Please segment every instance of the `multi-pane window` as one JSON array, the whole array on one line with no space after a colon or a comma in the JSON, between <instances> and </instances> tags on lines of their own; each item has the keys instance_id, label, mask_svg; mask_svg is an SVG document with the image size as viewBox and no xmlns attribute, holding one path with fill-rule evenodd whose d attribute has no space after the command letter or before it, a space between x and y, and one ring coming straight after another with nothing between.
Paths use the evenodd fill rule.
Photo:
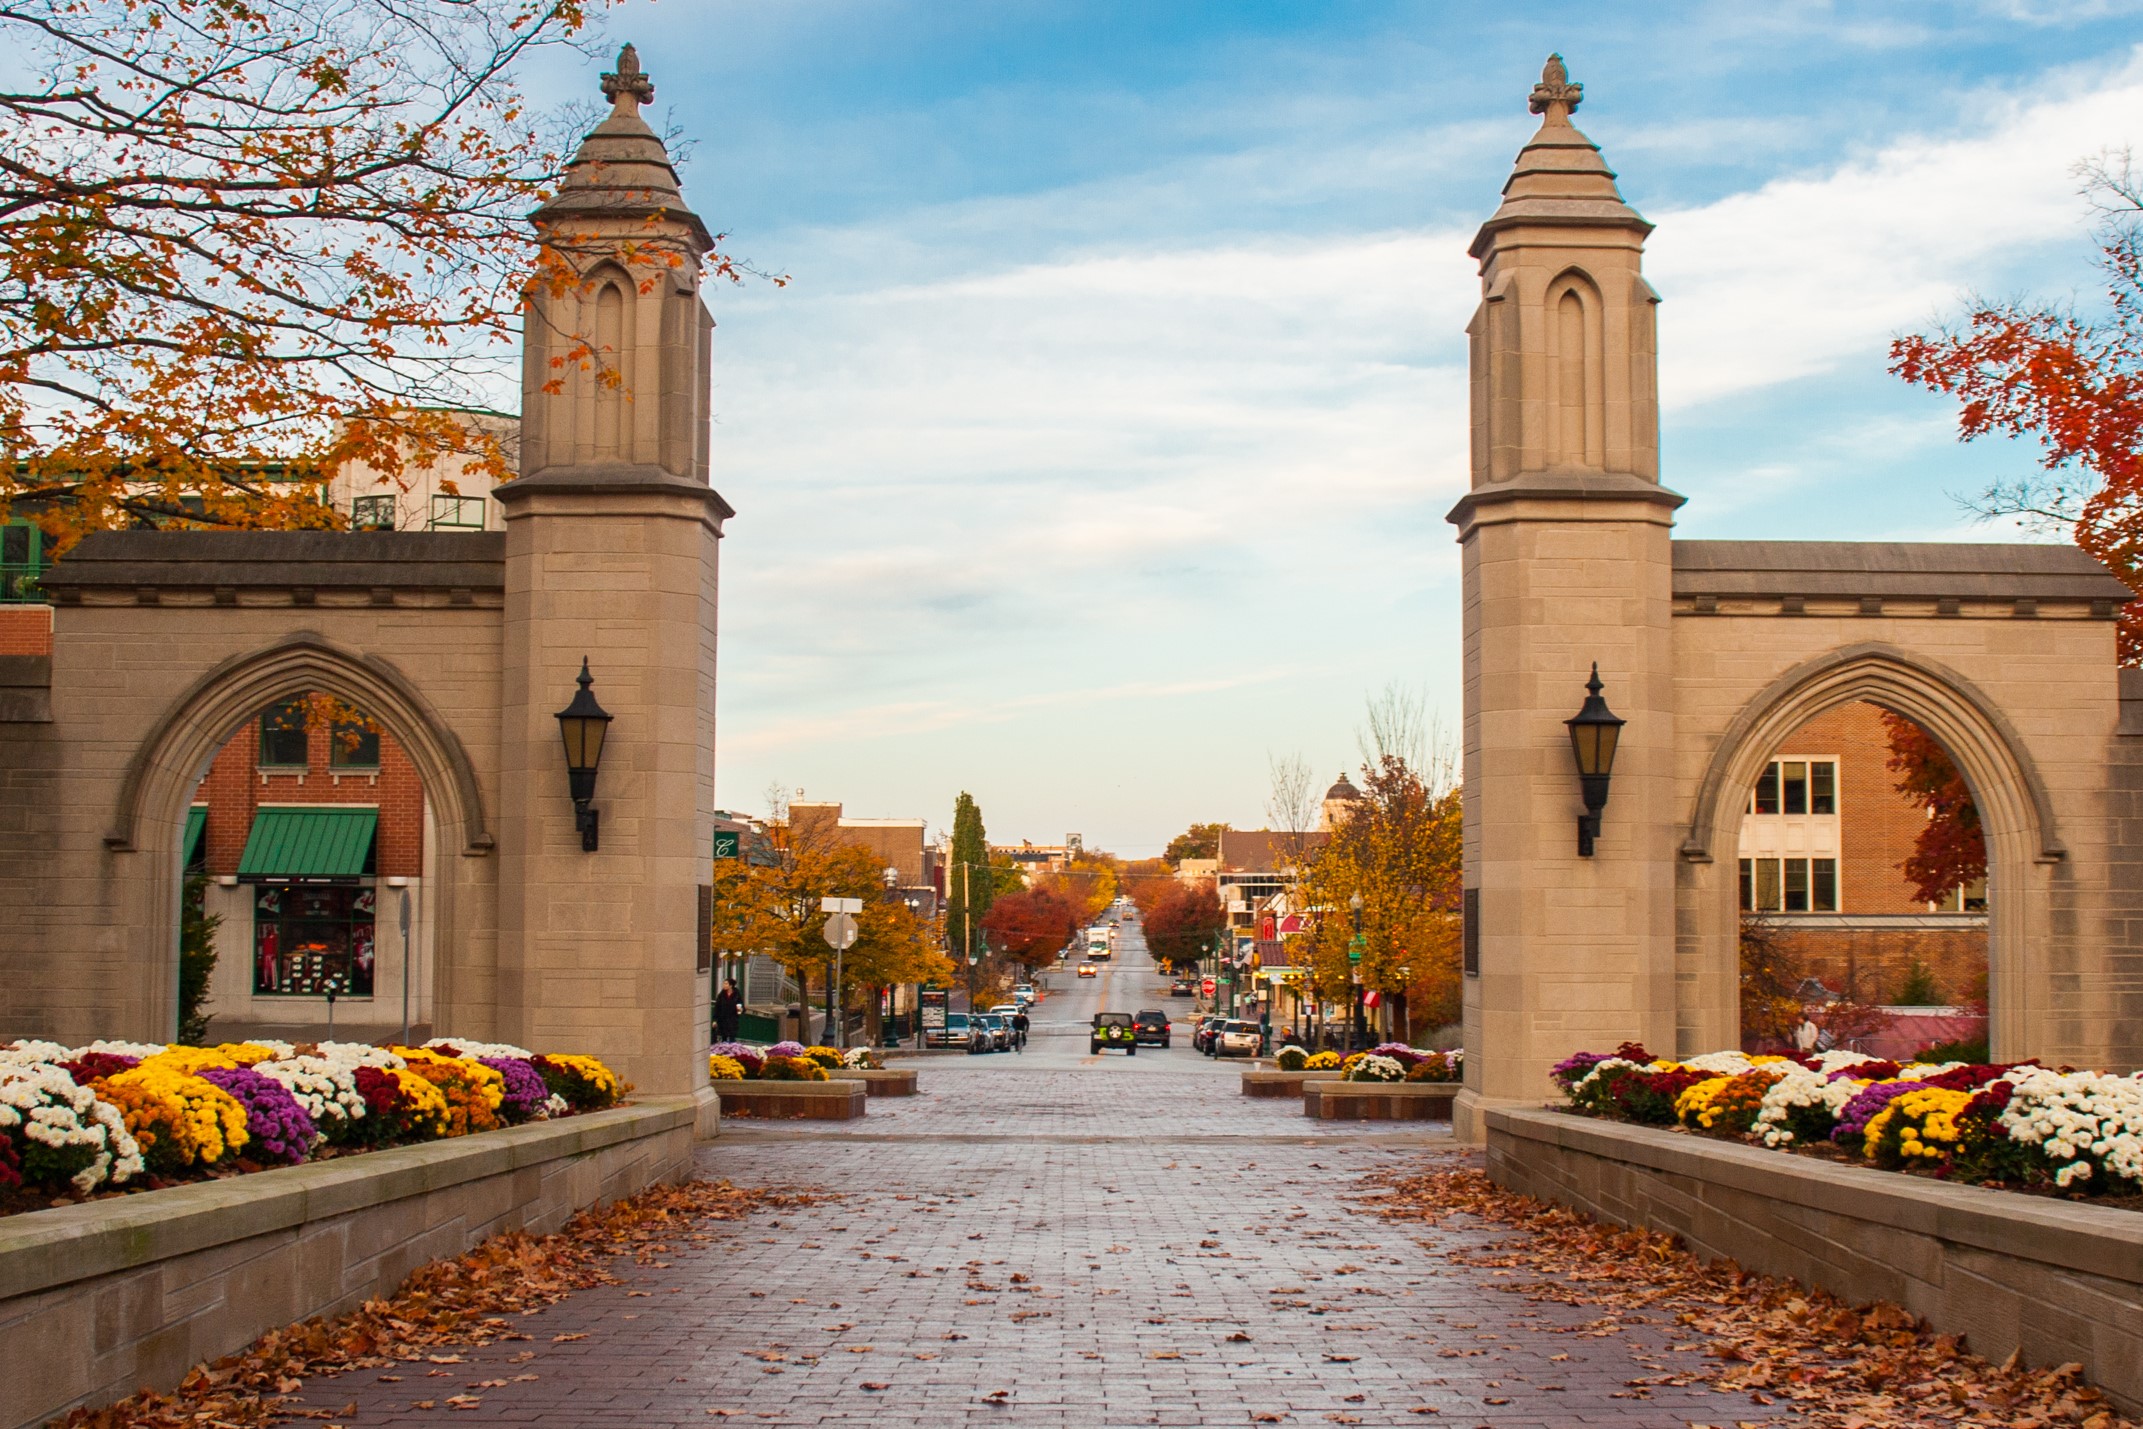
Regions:
<instances>
[{"instance_id":1,"label":"multi-pane window","mask_svg":"<svg viewBox=\"0 0 2143 1429\"><path fill-rule=\"evenodd\" d=\"M1757 781L1751 796L1748 812L1757 815L1834 815L1838 812L1836 762L1831 760L1788 759L1769 763Z\"/></svg>"},{"instance_id":2,"label":"multi-pane window","mask_svg":"<svg viewBox=\"0 0 2143 1429\"><path fill-rule=\"evenodd\" d=\"M356 496L352 503L351 525L353 529L370 530L394 530L396 523L396 497L391 494Z\"/></svg>"},{"instance_id":3,"label":"multi-pane window","mask_svg":"<svg viewBox=\"0 0 2143 1429\"><path fill-rule=\"evenodd\" d=\"M17 603L37 602L44 599L37 586L38 579L50 563L49 556L52 539L33 523L18 518L0 525L0 602Z\"/></svg>"},{"instance_id":4,"label":"multi-pane window","mask_svg":"<svg viewBox=\"0 0 2143 1429\"><path fill-rule=\"evenodd\" d=\"M435 495L431 498L430 529L484 529L486 509L485 498L448 495Z\"/></svg>"},{"instance_id":5,"label":"multi-pane window","mask_svg":"<svg viewBox=\"0 0 2143 1429\"><path fill-rule=\"evenodd\" d=\"M332 769L376 772L380 763L380 734L376 725L361 714L351 718L339 718L334 721L330 742L330 765Z\"/></svg>"},{"instance_id":6,"label":"multi-pane window","mask_svg":"<svg viewBox=\"0 0 2143 1429\"><path fill-rule=\"evenodd\" d=\"M1837 861L1832 858L1745 858L1740 860L1740 907L1745 911L1768 912L1834 912L1838 910Z\"/></svg>"},{"instance_id":7,"label":"multi-pane window","mask_svg":"<svg viewBox=\"0 0 2143 1429\"><path fill-rule=\"evenodd\" d=\"M325 995L331 988L340 995L370 996L373 992L375 889L362 887L267 884L258 887L254 912L256 943L254 992L275 995Z\"/></svg>"},{"instance_id":8,"label":"multi-pane window","mask_svg":"<svg viewBox=\"0 0 2143 1429\"><path fill-rule=\"evenodd\" d=\"M301 698L271 704L261 715L258 765L265 768L305 768L309 763L308 709L306 700Z\"/></svg>"},{"instance_id":9,"label":"multi-pane window","mask_svg":"<svg viewBox=\"0 0 2143 1429\"><path fill-rule=\"evenodd\" d=\"M1984 913L1988 908L1986 879L1980 878L1950 891L1943 899L1928 905L1932 911L1951 912Z\"/></svg>"}]
</instances>

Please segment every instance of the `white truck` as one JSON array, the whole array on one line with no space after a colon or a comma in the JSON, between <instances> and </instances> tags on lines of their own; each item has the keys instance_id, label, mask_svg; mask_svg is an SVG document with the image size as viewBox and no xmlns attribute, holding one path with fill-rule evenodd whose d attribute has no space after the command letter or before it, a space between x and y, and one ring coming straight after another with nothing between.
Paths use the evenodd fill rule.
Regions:
<instances>
[{"instance_id":1,"label":"white truck","mask_svg":"<svg viewBox=\"0 0 2143 1429\"><path fill-rule=\"evenodd\" d=\"M1111 957L1113 950L1113 930L1107 927L1098 925L1086 929L1086 960L1095 962L1106 961Z\"/></svg>"}]
</instances>

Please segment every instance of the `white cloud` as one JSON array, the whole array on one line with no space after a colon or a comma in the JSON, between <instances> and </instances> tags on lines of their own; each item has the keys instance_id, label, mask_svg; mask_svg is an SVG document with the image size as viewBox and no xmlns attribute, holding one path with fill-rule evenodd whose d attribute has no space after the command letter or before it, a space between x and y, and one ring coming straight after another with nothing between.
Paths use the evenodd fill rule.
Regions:
<instances>
[{"instance_id":1,"label":"white cloud","mask_svg":"<svg viewBox=\"0 0 2143 1429\"><path fill-rule=\"evenodd\" d=\"M1989 95L1979 132L1953 137L1903 136L1823 175L1786 177L1694 210L1651 214L1659 229L1648 246L1648 273L1665 298L1661 314L1661 391L1668 407L1685 407L1821 373L1850 357L1870 362L1872 376L1893 333L1933 321L2019 256L2081 250L2087 212L2071 168L2084 157L2143 136L2143 62L2132 57L2112 73L2052 75L2027 96Z\"/></svg>"}]
</instances>

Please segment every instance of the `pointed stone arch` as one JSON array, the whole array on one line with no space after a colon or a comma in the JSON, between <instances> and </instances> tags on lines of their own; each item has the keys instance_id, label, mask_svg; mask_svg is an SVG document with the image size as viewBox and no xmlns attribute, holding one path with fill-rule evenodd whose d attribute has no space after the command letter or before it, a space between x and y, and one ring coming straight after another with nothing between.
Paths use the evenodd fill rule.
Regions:
<instances>
[{"instance_id":1,"label":"pointed stone arch","mask_svg":"<svg viewBox=\"0 0 2143 1429\"><path fill-rule=\"evenodd\" d=\"M127 764L103 839L107 852L142 854L148 950L177 948L179 912L179 842L192 796L218 749L248 720L273 701L318 692L348 701L382 724L416 766L439 833L439 876L428 884L434 923L434 1005L440 1021L459 1026L483 1025L490 1036L495 921L495 835L475 766L458 736L421 689L391 662L301 629L223 661L195 680L150 724ZM175 954L149 969L151 1002L166 1009L176 1007Z\"/></svg>"},{"instance_id":2,"label":"pointed stone arch","mask_svg":"<svg viewBox=\"0 0 2143 1429\"><path fill-rule=\"evenodd\" d=\"M1678 1037L1707 1048L1738 1045L1739 916L1736 878L1707 867L1717 861L1730 871L1748 788L1783 740L1808 720L1841 705L1864 700L1914 720L1941 744L1964 776L1979 812L1988 845L1990 1035L1997 1058L2020 1056L2034 1041L2034 989L2045 987L2046 918L2051 871L2066 860L2051 798L2028 747L1998 705L1964 675L1933 660L1888 643L1870 641L1840 647L1785 671L1752 696L1715 742L1689 811L1681 849L1681 983L1697 995L1684 1003Z\"/></svg>"},{"instance_id":3,"label":"pointed stone arch","mask_svg":"<svg viewBox=\"0 0 2143 1429\"><path fill-rule=\"evenodd\" d=\"M1544 292L1543 310L1549 373L1547 429L1550 466L1580 468L1606 465L1605 306L1598 285L1583 268L1567 267L1549 282Z\"/></svg>"}]
</instances>

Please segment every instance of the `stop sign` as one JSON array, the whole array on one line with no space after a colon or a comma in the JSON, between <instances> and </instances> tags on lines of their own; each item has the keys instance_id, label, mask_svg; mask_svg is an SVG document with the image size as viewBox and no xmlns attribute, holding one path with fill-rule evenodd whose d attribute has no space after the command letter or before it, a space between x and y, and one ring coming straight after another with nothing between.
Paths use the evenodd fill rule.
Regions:
<instances>
[{"instance_id":1,"label":"stop sign","mask_svg":"<svg viewBox=\"0 0 2143 1429\"><path fill-rule=\"evenodd\" d=\"M1202 994L1208 998L1214 995L1216 988L1215 980L1211 978L1206 978L1202 980Z\"/></svg>"}]
</instances>

